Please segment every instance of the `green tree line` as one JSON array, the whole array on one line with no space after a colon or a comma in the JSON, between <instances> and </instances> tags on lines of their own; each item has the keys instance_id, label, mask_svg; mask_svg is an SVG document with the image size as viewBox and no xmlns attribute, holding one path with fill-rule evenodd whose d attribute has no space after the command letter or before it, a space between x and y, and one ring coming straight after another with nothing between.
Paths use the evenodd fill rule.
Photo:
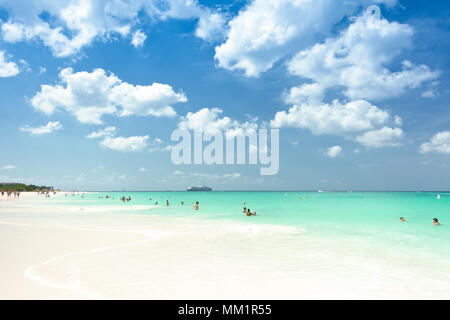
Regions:
<instances>
[{"instance_id":1,"label":"green tree line","mask_svg":"<svg viewBox=\"0 0 450 320\"><path fill-rule=\"evenodd\" d=\"M3 191L30 192L46 191L50 191L53 190L53 187L44 186L28 185L20 183L0 183L0 190Z\"/></svg>"}]
</instances>

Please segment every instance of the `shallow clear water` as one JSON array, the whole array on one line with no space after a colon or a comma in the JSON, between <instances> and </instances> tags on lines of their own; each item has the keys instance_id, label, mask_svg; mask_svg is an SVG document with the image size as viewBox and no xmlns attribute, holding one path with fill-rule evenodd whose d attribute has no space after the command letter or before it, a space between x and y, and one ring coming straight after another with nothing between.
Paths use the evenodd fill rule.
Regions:
<instances>
[{"instance_id":1,"label":"shallow clear water","mask_svg":"<svg viewBox=\"0 0 450 320\"><path fill-rule=\"evenodd\" d=\"M309 232L338 235L356 235L390 241L400 240L406 237L410 241L416 238L426 242L422 244L436 244L436 250L446 255L450 253L450 193L399 192L238 192L112 192L108 193L99 193L80 195L56 198L48 203L58 205L73 205L93 208L104 206L118 206L125 215L128 207L133 214L158 215L181 217L197 217L201 219L236 221L260 224L273 224L306 228ZM244 206L257 213L257 217L247 217L242 212ZM124 203L118 199L122 196L131 197L132 201ZM437 227L431 222L434 217L438 218L442 225ZM194 211L193 207L196 200L200 202L200 211ZM401 216L406 218L406 223L398 222ZM108 195L115 199L99 199ZM138 206L143 206L142 210L136 210ZM144 206L155 206L146 210ZM169 207L165 204L169 199ZM439 193L440 199L436 199Z\"/></svg>"},{"instance_id":2,"label":"shallow clear water","mask_svg":"<svg viewBox=\"0 0 450 320\"><path fill-rule=\"evenodd\" d=\"M422 192L108 192L55 198L48 204L71 206L82 206L87 210L96 208L117 206L123 215L150 215L169 217L187 217L203 220L234 221L242 223L279 225L297 227L315 236L350 241L364 241L376 243L378 248L383 244L390 249L399 249L414 248L418 252L431 253L444 257L450 258L450 193ZM242 212L244 206L257 213L257 216L247 217ZM123 196L132 197L132 201L124 203L118 199ZM434 226L432 220L435 217L439 219L441 226ZM199 200L200 211L193 210L193 205ZM399 217L404 217L407 223L400 223ZM105 199L106 194L114 199ZM169 207L165 204L169 200Z\"/></svg>"}]
</instances>

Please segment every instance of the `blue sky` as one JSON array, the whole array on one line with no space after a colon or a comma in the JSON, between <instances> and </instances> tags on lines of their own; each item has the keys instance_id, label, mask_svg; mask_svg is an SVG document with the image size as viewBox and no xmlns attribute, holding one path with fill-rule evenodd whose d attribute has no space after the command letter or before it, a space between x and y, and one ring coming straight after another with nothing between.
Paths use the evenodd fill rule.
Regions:
<instances>
[{"instance_id":1,"label":"blue sky","mask_svg":"<svg viewBox=\"0 0 450 320\"><path fill-rule=\"evenodd\" d=\"M332 0L172 1L108 1L68 0L51 3L47 1L0 1L0 128L0 180L52 185L66 189L102 190L182 190L189 186L206 184L221 190L450 190L450 115L449 68L450 36L449 19L450 5L443 1L350 0L342 4ZM173 165L170 160L170 134L181 126L200 126L206 131L266 127L280 128L280 169L276 176L261 176L258 165ZM374 4L379 6L381 17L366 9Z\"/></svg>"}]
</instances>

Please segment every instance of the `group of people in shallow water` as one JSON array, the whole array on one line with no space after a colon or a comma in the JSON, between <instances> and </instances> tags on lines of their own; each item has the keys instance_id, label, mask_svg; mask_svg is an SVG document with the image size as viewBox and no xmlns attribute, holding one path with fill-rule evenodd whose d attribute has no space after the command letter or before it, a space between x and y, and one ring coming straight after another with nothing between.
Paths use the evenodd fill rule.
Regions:
<instances>
[{"instance_id":1,"label":"group of people in shallow water","mask_svg":"<svg viewBox=\"0 0 450 320\"><path fill-rule=\"evenodd\" d=\"M199 203L198 201L194 201L195 203L193 207L193 209L198 210L199 210ZM169 200L166 200L166 205L167 207L170 206ZM180 204L182 206L184 205L184 201L181 201ZM155 205L158 205L158 202L155 202ZM151 198L150 199L151 201Z\"/></svg>"},{"instance_id":2,"label":"group of people in shallow water","mask_svg":"<svg viewBox=\"0 0 450 320\"><path fill-rule=\"evenodd\" d=\"M130 196L127 197L123 196L119 199L124 202L128 202L132 200ZM199 210L199 203L198 201L194 201L195 203L192 209ZM99 199L104 199L102 198L109 199L114 199L113 197L106 195L105 197L101 196L100 195ZM166 206L168 207L170 205L169 200L166 200ZM183 206L184 205L184 201L182 201L179 203ZM158 204L157 200L154 205L158 205ZM152 199L153 198L149 198L150 202Z\"/></svg>"},{"instance_id":3,"label":"group of people in shallow water","mask_svg":"<svg viewBox=\"0 0 450 320\"><path fill-rule=\"evenodd\" d=\"M437 226L440 226L441 225L438 220L437 218L433 218L433 224ZM403 217L400 217L400 222L405 223L406 221L407 220Z\"/></svg>"},{"instance_id":4,"label":"group of people in shallow water","mask_svg":"<svg viewBox=\"0 0 450 320\"><path fill-rule=\"evenodd\" d=\"M121 197L120 200L124 202L128 202L131 201L131 197L129 195L127 199L125 196Z\"/></svg>"},{"instance_id":5,"label":"group of people in shallow water","mask_svg":"<svg viewBox=\"0 0 450 320\"><path fill-rule=\"evenodd\" d=\"M252 213L249 208L244 207L243 211L246 215L247 216L256 216L256 212L254 212ZM124 202L129 202L132 200L130 196L127 197L123 196L119 199ZM196 201L192 202L194 203L193 208L195 210L199 210L199 201L194 200ZM97 198L102 199L114 199L115 198L108 195L104 196L100 196ZM166 200L166 206L169 207L170 205L169 200ZM184 205L184 201L181 201L180 204L182 206ZM155 205L159 205L157 200L154 204ZM149 198L150 201L152 201L152 198ZM245 206L245 201L244 204Z\"/></svg>"},{"instance_id":6,"label":"group of people in shallow water","mask_svg":"<svg viewBox=\"0 0 450 320\"><path fill-rule=\"evenodd\" d=\"M252 213L249 208L244 207L243 211L246 215L247 216L256 216L256 212L254 212ZM127 197L123 196L119 199L124 202L128 202L132 200L130 196ZM199 210L199 201L194 201L195 205L194 203L193 209L195 210ZM104 199L102 198L109 199L114 199L114 198L108 195L104 196L106 197L100 196L99 195L99 199ZM170 206L169 200L166 200L166 205L167 207ZM181 201L180 204L182 206L184 205L184 201ZM158 204L157 200L154 204L154 205L158 205ZM153 198L149 198L150 202L152 199Z\"/></svg>"},{"instance_id":7,"label":"group of people in shallow water","mask_svg":"<svg viewBox=\"0 0 450 320\"><path fill-rule=\"evenodd\" d=\"M256 212L251 212L250 208L246 208L244 205L243 212L246 216L255 216L257 215ZM123 202L129 202L133 199L129 196L127 197L123 196L119 199ZM194 201L194 204L193 209L195 210L199 210L199 201ZM104 196L100 196L97 198L102 199L113 199L115 198L108 195ZM166 205L167 207L170 206L169 200L166 200ZM180 204L182 206L184 205L184 201L181 201ZM155 205L158 205L158 203L156 200ZM152 199L153 198L149 198L150 202ZM245 206L245 201L244 204Z\"/></svg>"},{"instance_id":8,"label":"group of people in shallow water","mask_svg":"<svg viewBox=\"0 0 450 320\"><path fill-rule=\"evenodd\" d=\"M243 209L243 213L245 213L247 217L248 216L256 216L256 212L252 213L250 210L250 208L248 208L244 207Z\"/></svg>"},{"instance_id":9,"label":"group of people in shallow water","mask_svg":"<svg viewBox=\"0 0 450 320\"><path fill-rule=\"evenodd\" d=\"M256 212L254 212L252 213L249 208L244 207L243 210L243 211L246 215L247 216L256 216ZM193 207L194 210L199 210L199 203L198 201L194 201L195 203ZM168 206L170 205L169 200L166 200L166 206ZM180 203L183 207L184 203L183 201L182 201ZM155 202L155 205L158 205L158 202ZM151 198L150 199L151 201ZM245 202L244 203L245 205Z\"/></svg>"}]
</instances>

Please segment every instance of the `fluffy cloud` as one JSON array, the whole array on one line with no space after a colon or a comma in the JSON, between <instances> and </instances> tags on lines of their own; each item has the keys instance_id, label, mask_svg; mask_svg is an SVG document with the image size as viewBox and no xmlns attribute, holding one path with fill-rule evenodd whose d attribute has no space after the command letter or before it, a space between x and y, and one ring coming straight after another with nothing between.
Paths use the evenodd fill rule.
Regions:
<instances>
[{"instance_id":1,"label":"fluffy cloud","mask_svg":"<svg viewBox=\"0 0 450 320\"><path fill-rule=\"evenodd\" d=\"M16 63L8 61L7 61L4 51L0 51L0 77L9 77L17 75L20 72L18 67Z\"/></svg>"},{"instance_id":2,"label":"fluffy cloud","mask_svg":"<svg viewBox=\"0 0 450 320\"><path fill-rule=\"evenodd\" d=\"M335 158L341 154L343 150L343 148L339 146L335 146L328 148L325 154L327 156L331 158Z\"/></svg>"},{"instance_id":3,"label":"fluffy cloud","mask_svg":"<svg viewBox=\"0 0 450 320\"><path fill-rule=\"evenodd\" d=\"M106 127L106 128L95 131L85 137L91 139L98 138L102 139L99 144L102 146L115 151L124 152L141 151L149 145L149 135L142 136L120 137L116 137L117 131L116 127Z\"/></svg>"},{"instance_id":4,"label":"fluffy cloud","mask_svg":"<svg viewBox=\"0 0 450 320\"><path fill-rule=\"evenodd\" d=\"M108 74L102 69L96 69L90 73L85 71L74 73L71 68L65 68L59 73L60 83L55 85L42 85L41 90L31 100L32 106L48 115L52 114L59 108L74 114L80 122L85 123L102 124L102 115L111 114L118 114L119 116L138 115L168 116L172 117L177 114L170 104L187 101L186 96L181 92L177 93L173 91L172 87L166 84L154 83L148 86L134 85L122 81L113 74Z\"/></svg>"},{"instance_id":5,"label":"fluffy cloud","mask_svg":"<svg viewBox=\"0 0 450 320\"><path fill-rule=\"evenodd\" d=\"M320 85L316 83L306 84L296 87L291 88L289 92L284 94L284 101L288 104L302 104L308 102L315 103L315 104L319 103L323 100L324 96L324 89Z\"/></svg>"},{"instance_id":6,"label":"fluffy cloud","mask_svg":"<svg viewBox=\"0 0 450 320\"><path fill-rule=\"evenodd\" d=\"M160 117L162 116L173 117L177 114L171 106L172 104L180 102L186 102L187 99L183 92L175 93L171 86L166 84L154 83L150 86L133 85L126 83L122 83L112 88L110 96L111 102L122 107L118 114L121 116L126 116L135 114L144 116L149 115Z\"/></svg>"},{"instance_id":7,"label":"fluffy cloud","mask_svg":"<svg viewBox=\"0 0 450 320\"><path fill-rule=\"evenodd\" d=\"M404 136L402 129L396 128L383 127L382 129L369 131L361 135L356 137L355 140L364 146L368 148L394 147L402 145L401 142Z\"/></svg>"},{"instance_id":8,"label":"fluffy cloud","mask_svg":"<svg viewBox=\"0 0 450 320\"><path fill-rule=\"evenodd\" d=\"M90 134L85 137L90 139L95 138L99 138L109 136L115 136L117 131L116 127L106 127L105 129L101 129Z\"/></svg>"},{"instance_id":9,"label":"fluffy cloud","mask_svg":"<svg viewBox=\"0 0 450 320\"><path fill-rule=\"evenodd\" d=\"M11 170L16 169L16 166L14 165L7 165L5 166L1 169L7 170Z\"/></svg>"},{"instance_id":10,"label":"fluffy cloud","mask_svg":"<svg viewBox=\"0 0 450 320\"><path fill-rule=\"evenodd\" d=\"M334 100L331 104L321 103L310 101L299 106L295 105L290 108L288 112L284 111L277 112L274 118L271 122L271 127L291 127L302 128L311 130L315 134L329 134L344 135L369 130L382 125L391 119L389 113L363 100L354 101L344 104Z\"/></svg>"},{"instance_id":11,"label":"fluffy cloud","mask_svg":"<svg viewBox=\"0 0 450 320\"><path fill-rule=\"evenodd\" d=\"M131 42L134 47L137 48L143 46L144 43L147 37L141 30L138 30L133 34Z\"/></svg>"},{"instance_id":12,"label":"fluffy cloud","mask_svg":"<svg viewBox=\"0 0 450 320\"><path fill-rule=\"evenodd\" d=\"M230 70L243 70L246 76L255 77L272 67L275 62L298 51L313 45L317 36L329 33L333 25L341 20L344 16L353 12L358 6L376 3L385 3L392 6L397 0L380 0L376 1L358 0L349 0L342 2L331 0L304 1L300 0L254 0L242 10L228 24L229 28L226 41L217 47L215 56L220 67Z\"/></svg>"},{"instance_id":13,"label":"fluffy cloud","mask_svg":"<svg viewBox=\"0 0 450 320\"><path fill-rule=\"evenodd\" d=\"M308 79L313 82L292 88L284 94L284 102L294 105L287 111L277 112L270 124L274 127L294 127L310 129L314 134L336 134L350 138L368 148L392 147L401 145L405 134L400 127L403 120L398 116L391 117L388 112L373 105L366 100L380 100L399 96L409 89L417 88L428 82L431 89L437 84L436 80L440 72L432 71L425 65L415 65L407 60L403 61L399 71L391 72L387 67L406 48L411 46L413 31L410 26L386 20L368 11L354 19L350 26L335 38L329 39L322 43L300 52L288 63L289 73ZM332 103L322 103L327 89L339 89L351 102L342 103L335 99ZM396 126L392 128L387 125Z\"/></svg>"},{"instance_id":14,"label":"fluffy cloud","mask_svg":"<svg viewBox=\"0 0 450 320\"><path fill-rule=\"evenodd\" d=\"M105 40L120 36L128 36L130 32L140 21L135 17L142 12L154 20L179 19L199 19L200 36L204 36L207 22L213 20L209 24L214 23L214 18L208 18L216 13L192 0L185 1L181 0L66 0L57 1L35 0L31 6L28 0L18 0L12 1L0 0L0 5L8 9L10 14L10 20L3 24L1 28L4 41L11 42L28 41L34 39L38 39L46 46L50 48L56 57L66 57L77 53L84 47L98 39Z\"/></svg>"},{"instance_id":15,"label":"fluffy cloud","mask_svg":"<svg viewBox=\"0 0 450 320\"><path fill-rule=\"evenodd\" d=\"M226 132L228 137L232 137L244 134L253 130L256 130L258 124L248 121L241 123L228 117L220 117L222 110L218 108L204 108L194 113L189 111L186 116L182 117L179 123L179 129L190 130L200 129L205 133L213 135L219 133Z\"/></svg>"},{"instance_id":16,"label":"fluffy cloud","mask_svg":"<svg viewBox=\"0 0 450 320\"><path fill-rule=\"evenodd\" d=\"M419 151L421 153L432 153L430 152L445 154L450 154L450 131L444 131L438 133L434 136L431 138L430 142L424 143L420 146Z\"/></svg>"},{"instance_id":17,"label":"fluffy cloud","mask_svg":"<svg viewBox=\"0 0 450 320\"><path fill-rule=\"evenodd\" d=\"M324 134L340 135L352 139L368 148L376 148L401 145L400 141L403 137L403 131L399 128L393 129L385 126L390 123L400 127L402 124L402 119L398 116L391 117L390 113L375 106L364 100L356 100L344 104L335 99L330 105L321 101L324 96L322 87L319 84L315 83L292 88L289 92L285 94L285 101L288 103L298 103L293 106L287 111L281 111L276 113L273 120L270 123L272 127L291 127L309 129L312 133L317 135Z\"/></svg>"},{"instance_id":18,"label":"fluffy cloud","mask_svg":"<svg viewBox=\"0 0 450 320\"><path fill-rule=\"evenodd\" d=\"M346 96L352 99L364 99L379 100L399 96L409 89L419 88L423 83L436 79L440 72L432 71L425 65L415 65L409 61L402 61L401 70L392 73L386 66L405 49L411 46L413 34L413 30L409 25L390 22L385 19L376 17L367 12L358 18L336 38L328 39L323 43L315 45L311 48L299 52L288 64L289 73L315 81L324 88L342 87Z\"/></svg>"},{"instance_id":19,"label":"fluffy cloud","mask_svg":"<svg viewBox=\"0 0 450 320\"><path fill-rule=\"evenodd\" d=\"M109 149L121 152L140 151L147 147L149 136L148 135L144 136L120 137L107 137L99 143L103 146Z\"/></svg>"},{"instance_id":20,"label":"fluffy cloud","mask_svg":"<svg viewBox=\"0 0 450 320\"><path fill-rule=\"evenodd\" d=\"M210 108L204 108L196 112L188 112L186 116L181 118L179 125L180 129L188 130L201 129L205 133L213 134L218 133L229 128L233 125L233 121L229 117L225 117L221 118L218 116L224 111L218 108L208 109Z\"/></svg>"},{"instance_id":21,"label":"fluffy cloud","mask_svg":"<svg viewBox=\"0 0 450 320\"><path fill-rule=\"evenodd\" d=\"M23 127L20 127L19 130L24 132L28 132L33 135L39 135L52 133L52 132L60 130L64 127L60 124L61 123L57 121L55 122L48 122L48 124L44 126L34 127L30 127L27 125Z\"/></svg>"},{"instance_id":22,"label":"fluffy cloud","mask_svg":"<svg viewBox=\"0 0 450 320\"><path fill-rule=\"evenodd\" d=\"M212 13L208 15L203 15L199 20L196 31L195 32L196 36L204 40L213 41L222 38L224 33L225 18L223 15L216 13Z\"/></svg>"}]
</instances>

